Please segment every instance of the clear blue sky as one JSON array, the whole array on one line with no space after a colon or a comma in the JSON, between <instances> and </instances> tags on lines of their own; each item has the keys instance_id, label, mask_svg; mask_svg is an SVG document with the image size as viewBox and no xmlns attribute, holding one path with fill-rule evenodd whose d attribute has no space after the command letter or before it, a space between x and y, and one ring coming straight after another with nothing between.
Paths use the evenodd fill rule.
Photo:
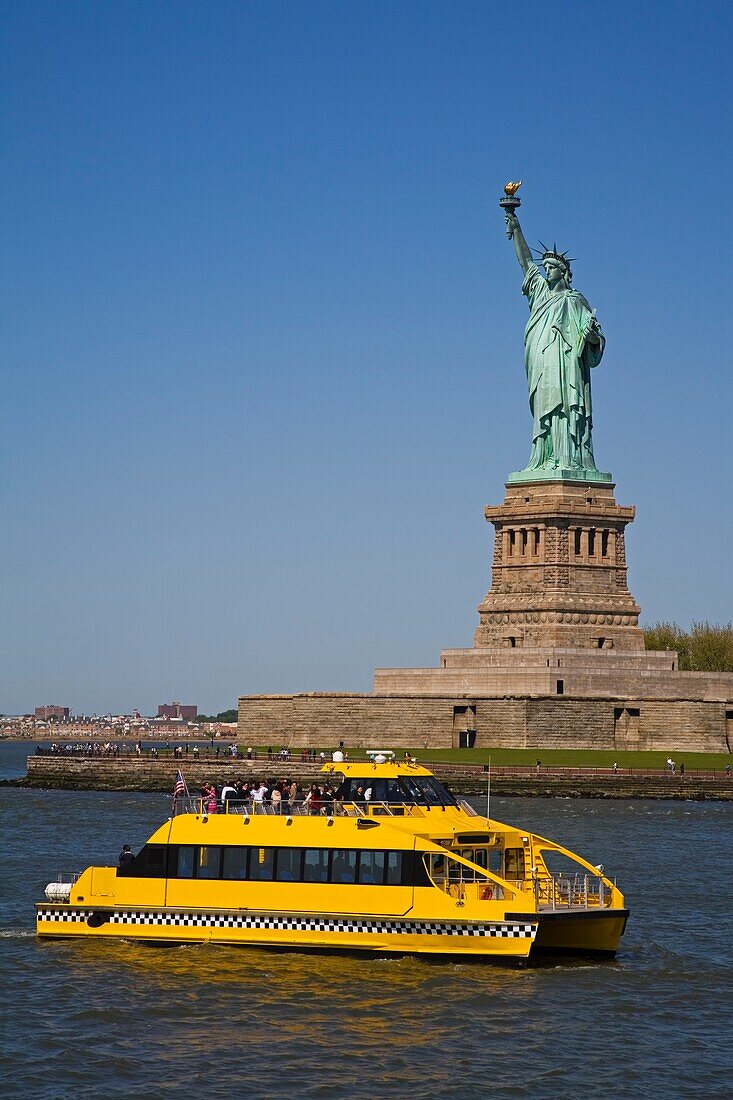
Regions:
<instances>
[{"instance_id":1,"label":"clear blue sky","mask_svg":"<svg viewBox=\"0 0 733 1100\"><path fill-rule=\"evenodd\" d=\"M482 507L502 500L505 475L528 460L530 427L521 353L527 301L497 201L506 178L524 178L522 221L530 241L554 239L575 257L575 283L597 309L609 343L594 380L596 458L616 478L618 503L637 505L637 520L629 531L630 585L647 618L729 620L733 614L731 472L731 29L731 4L662 2L644 4L435 2L41 3L3 3L4 327L0 485L3 518L0 711L15 713L49 701L84 710L145 710L174 697L209 711L233 706L239 693L303 690L369 690L374 665L436 665L440 647L471 645L478 603L489 586L490 532Z\"/></svg>"}]
</instances>

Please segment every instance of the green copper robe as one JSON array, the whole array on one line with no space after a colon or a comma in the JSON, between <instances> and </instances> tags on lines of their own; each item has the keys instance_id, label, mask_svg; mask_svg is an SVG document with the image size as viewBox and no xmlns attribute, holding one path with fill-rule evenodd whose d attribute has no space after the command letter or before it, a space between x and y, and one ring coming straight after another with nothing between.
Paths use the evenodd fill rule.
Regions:
<instances>
[{"instance_id":1,"label":"green copper robe","mask_svg":"<svg viewBox=\"0 0 733 1100\"><path fill-rule=\"evenodd\" d=\"M529 402L533 417L533 440L528 469L560 467L570 469L596 470L591 439L592 415L590 368L598 366L603 354L605 339L586 299L575 289L552 291L535 263L528 268L522 288L529 300L530 315L525 331L525 363L529 392ZM595 332L600 342L591 344L587 339L589 332Z\"/></svg>"}]
</instances>

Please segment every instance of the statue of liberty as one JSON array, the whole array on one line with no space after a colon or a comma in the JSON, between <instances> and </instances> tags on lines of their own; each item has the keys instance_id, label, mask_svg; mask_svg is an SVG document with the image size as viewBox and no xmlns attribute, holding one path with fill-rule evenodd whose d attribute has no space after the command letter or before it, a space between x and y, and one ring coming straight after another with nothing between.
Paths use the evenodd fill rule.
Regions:
<instances>
[{"instance_id":1,"label":"statue of liberty","mask_svg":"<svg viewBox=\"0 0 733 1100\"><path fill-rule=\"evenodd\" d=\"M509 481L568 478L575 480L610 481L610 475L597 471L592 446L592 411L590 369L600 364L606 342L595 314L586 299L572 287L571 259L565 253L542 245L541 261L545 273L543 277L524 238L515 211L519 203L510 189L519 187L510 183L505 190L510 199L503 199L508 237L513 240L518 261L524 273L522 292L528 299L530 314L525 331L525 365L533 423L532 449L526 470L510 475Z\"/></svg>"}]
</instances>

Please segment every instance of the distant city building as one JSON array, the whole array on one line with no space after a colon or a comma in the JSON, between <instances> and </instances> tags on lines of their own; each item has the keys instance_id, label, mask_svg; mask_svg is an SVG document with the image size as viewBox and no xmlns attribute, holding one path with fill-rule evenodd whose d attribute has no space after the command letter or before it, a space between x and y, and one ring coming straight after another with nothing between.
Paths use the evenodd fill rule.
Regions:
<instances>
[{"instance_id":1,"label":"distant city building","mask_svg":"<svg viewBox=\"0 0 733 1100\"><path fill-rule=\"evenodd\" d=\"M34 715L37 720L47 721L51 719L60 720L68 720L70 716L70 708L53 705L48 705L35 708Z\"/></svg>"},{"instance_id":2,"label":"distant city building","mask_svg":"<svg viewBox=\"0 0 733 1100\"><path fill-rule=\"evenodd\" d=\"M198 712L197 706L191 705L183 705L176 701L169 704L162 704L158 706L157 718L173 719L192 720L196 718Z\"/></svg>"}]
</instances>

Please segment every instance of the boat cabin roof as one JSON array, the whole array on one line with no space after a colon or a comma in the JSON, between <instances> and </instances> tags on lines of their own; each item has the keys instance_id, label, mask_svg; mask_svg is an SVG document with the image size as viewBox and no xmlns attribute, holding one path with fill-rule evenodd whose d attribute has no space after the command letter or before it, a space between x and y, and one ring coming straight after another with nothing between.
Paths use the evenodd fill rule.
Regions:
<instances>
[{"instance_id":1,"label":"boat cabin roof","mask_svg":"<svg viewBox=\"0 0 733 1100\"><path fill-rule=\"evenodd\" d=\"M324 774L340 775L346 778L354 777L359 778L395 778L403 776L433 776L433 772L427 768L406 760L387 760L380 762L373 758L365 761L331 761L326 763L321 770Z\"/></svg>"}]
</instances>

